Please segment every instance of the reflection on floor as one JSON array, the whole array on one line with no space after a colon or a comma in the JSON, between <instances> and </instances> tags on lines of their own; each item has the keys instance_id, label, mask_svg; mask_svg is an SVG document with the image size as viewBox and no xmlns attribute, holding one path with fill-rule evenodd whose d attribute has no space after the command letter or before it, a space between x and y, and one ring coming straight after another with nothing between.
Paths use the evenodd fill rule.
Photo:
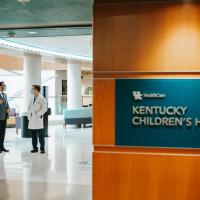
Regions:
<instances>
[{"instance_id":1,"label":"reflection on floor","mask_svg":"<svg viewBox=\"0 0 200 200\"><path fill-rule=\"evenodd\" d=\"M46 142L47 153L43 155L39 153L35 154L30 154L31 146L31 139L24 139L16 136L14 129L8 129L6 137L6 148L10 149L11 153L4 153L0 154L0 200L69 200L91 200L91 186L92 168L91 164L92 158L92 144L91 140L92 130L91 128L81 129L64 129L59 126L53 126L49 127L49 137Z\"/></svg>"}]
</instances>

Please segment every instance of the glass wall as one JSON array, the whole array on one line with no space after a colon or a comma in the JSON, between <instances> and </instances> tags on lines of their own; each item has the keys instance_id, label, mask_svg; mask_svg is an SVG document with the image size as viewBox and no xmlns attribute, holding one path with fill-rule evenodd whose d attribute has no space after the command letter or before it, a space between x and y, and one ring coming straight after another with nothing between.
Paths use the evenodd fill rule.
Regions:
<instances>
[{"instance_id":1,"label":"glass wall","mask_svg":"<svg viewBox=\"0 0 200 200\"><path fill-rule=\"evenodd\" d=\"M8 75L4 74L3 76L0 72L0 81L4 81L7 85L7 89L6 93L7 93L10 106L10 107L15 109L17 113L21 114L25 111L24 104L24 79L23 72L22 70L20 71L9 71ZM52 111L52 115L60 115L63 113L63 109L67 108L67 95L62 95L62 91L56 91L58 90L62 90L62 88L60 88L56 85L60 83L56 82L56 78L58 78L58 74L53 70L43 70L42 73L42 86L47 86L49 91L48 106ZM83 76L82 81L82 102L83 106L87 106L91 104L92 104L92 77L90 76ZM58 81L62 82L62 79ZM30 87L30 91L31 93L31 89Z\"/></svg>"},{"instance_id":2,"label":"glass wall","mask_svg":"<svg viewBox=\"0 0 200 200\"><path fill-rule=\"evenodd\" d=\"M0 80L5 82L7 86L7 90L6 92L8 96L9 103L11 108L15 108L17 113L21 114L25 109L24 106L24 80L23 71L14 71L9 73L12 75L7 75L1 76L1 73L0 76ZM55 104L56 100L55 93L55 71L51 70L52 71L44 70L46 71L42 71L42 85L44 86L48 86L49 90L49 97L48 108L49 106L52 110L52 114L55 114ZM30 91L31 93L31 89L30 87Z\"/></svg>"}]
</instances>

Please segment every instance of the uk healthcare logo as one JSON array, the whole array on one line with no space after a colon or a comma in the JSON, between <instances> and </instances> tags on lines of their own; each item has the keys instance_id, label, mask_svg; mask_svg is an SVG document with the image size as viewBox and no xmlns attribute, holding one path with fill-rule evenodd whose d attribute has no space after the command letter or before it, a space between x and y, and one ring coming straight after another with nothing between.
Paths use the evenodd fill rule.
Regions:
<instances>
[{"instance_id":1,"label":"uk healthcare logo","mask_svg":"<svg viewBox=\"0 0 200 200\"><path fill-rule=\"evenodd\" d=\"M162 99L166 98L166 94L156 93L142 93L139 91L133 91L133 96L134 100L139 101L143 100L144 99Z\"/></svg>"},{"instance_id":2,"label":"uk healthcare logo","mask_svg":"<svg viewBox=\"0 0 200 200\"><path fill-rule=\"evenodd\" d=\"M139 91L133 91L133 94L134 100L142 100L143 99L142 96L143 96L141 92Z\"/></svg>"}]
</instances>

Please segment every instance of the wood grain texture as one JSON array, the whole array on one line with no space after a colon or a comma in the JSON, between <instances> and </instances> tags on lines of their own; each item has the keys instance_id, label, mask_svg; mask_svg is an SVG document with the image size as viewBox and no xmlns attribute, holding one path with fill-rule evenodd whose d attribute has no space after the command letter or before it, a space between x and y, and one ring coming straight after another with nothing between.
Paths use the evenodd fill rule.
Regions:
<instances>
[{"instance_id":1,"label":"wood grain texture","mask_svg":"<svg viewBox=\"0 0 200 200\"><path fill-rule=\"evenodd\" d=\"M147 3L151 2L151 1L155 3L156 2L174 2L178 3L176 2L181 2L181 0L123 0L123 3L142 3L146 2ZM95 4L101 3L100 4L104 3L108 4L109 3L122 3L122 0L94 0L95 2ZM195 1L199 1L197 0L192 0Z\"/></svg>"},{"instance_id":2,"label":"wood grain texture","mask_svg":"<svg viewBox=\"0 0 200 200\"><path fill-rule=\"evenodd\" d=\"M96 146L98 144L105 145L114 145L115 143L115 81L113 80L96 79L94 80L93 89L93 142Z\"/></svg>"},{"instance_id":3,"label":"wood grain texture","mask_svg":"<svg viewBox=\"0 0 200 200\"><path fill-rule=\"evenodd\" d=\"M178 156L168 155L170 156L162 155L154 155L142 154L138 155L133 153L132 154L122 153L101 153L95 152L93 159L94 164L93 173L94 178L93 191L93 199L96 200L190 200L188 199L196 200L200 200L200 192L199 188L200 172L199 168L200 164L200 156L192 156L182 155Z\"/></svg>"},{"instance_id":4,"label":"wood grain texture","mask_svg":"<svg viewBox=\"0 0 200 200\"><path fill-rule=\"evenodd\" d=\"M141 0L95 0L94 11L94 101L94 128L93 132L94 136L93 173L93 200L200 200L200 194L199 186L200 182L200 149L172 149L150 148L122 147L114 146L115 138L115 114L114 105L115 101L114 86L114 78L199 78L200 70L200 3L175 3L163 1L146 2L134 3ZM150 72L163 71L164 73L152 73ZM199 72L188 72L193 70L199 71ZM168 71L174 71L174 73L166 73ZM147 73L140 73L142 70Z\"/></svg>"},{"instance_id":5,"label":"wood grain texture","mask_svg":"<svg viewBox=\"0 0 200 200\"><path fill-rule=\"evenodd\" d=\"M126 153L142 153L147 154L145 153L154 154L163 154L167 155L171 154L175 155L180 154L185 154L189 156L190 155L200 155L200 149L194 149L176 148L169 148L149 147L135 147L117 146L95 146L94 149L94 151L99 152L109 152Z\"/></svg>"},{"instance_id":6,"label":"wood grain texture","mask_svg":"<svg viewBox=\"0 0 200 200\"><path fill-rule=\"evenodd\" d=\"M198 72L185 72L167 73L148 73L150 72L146 73L108 73L104 72L100 73L94 73L93 76L96 79L101 79L99 78L108 79L125 78L138 78L142 79L149 78L163 78L163 79L167 78L171 79L172 78L191 78L200 78L200 71Z\"/></svg>"},{"instance_id":7,"label":"wood grain texture","mask_svg":"<svg viewBox=\"0 0 200 200\"><path fill-rule=\"evenodd\" d=\"M140 3L136 4L132 3L124 3L121 0L121 3L112 4L100 3L94 5L94 71L148 71L159 70L163 71L170 70L199 70L200 68L200 13L200 3L168 3L158 2Z\"/></svg>"}]
</instances>

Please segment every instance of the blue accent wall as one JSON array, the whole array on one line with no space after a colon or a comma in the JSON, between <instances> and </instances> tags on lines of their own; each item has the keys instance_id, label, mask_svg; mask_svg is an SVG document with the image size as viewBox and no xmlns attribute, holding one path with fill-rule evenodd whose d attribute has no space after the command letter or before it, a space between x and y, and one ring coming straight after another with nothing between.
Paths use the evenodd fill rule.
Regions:
<instances>
[{"instance_id":1,"label":"blue accent wall","mask_svg":"<svg viewBox=\"0 0 200 200\"><path fill-rule=\"evenodd\" d=\"M200 148L200 126L195 126L195 118L200 118L200 79L116 79L116 145L123 146L137 146L160 147L194 148ZM165 107L172 106L176 107L183 106L187 106L188 110L184 116L163 116L166 117L180 117L187 118L191 117L193 121L191 126L186 126L185 124L182 126L144 126L146 125L137 126L133 125L132 120L134 116L132 110L133 106L154 106ZM134 100L133 95L133 91L139 91L143 94L144 93L155 93L166 94L166 98L145 98L142 100ZM146 117L156 117L154 116L145 116Z\"/></svg>"}]
</instances>

